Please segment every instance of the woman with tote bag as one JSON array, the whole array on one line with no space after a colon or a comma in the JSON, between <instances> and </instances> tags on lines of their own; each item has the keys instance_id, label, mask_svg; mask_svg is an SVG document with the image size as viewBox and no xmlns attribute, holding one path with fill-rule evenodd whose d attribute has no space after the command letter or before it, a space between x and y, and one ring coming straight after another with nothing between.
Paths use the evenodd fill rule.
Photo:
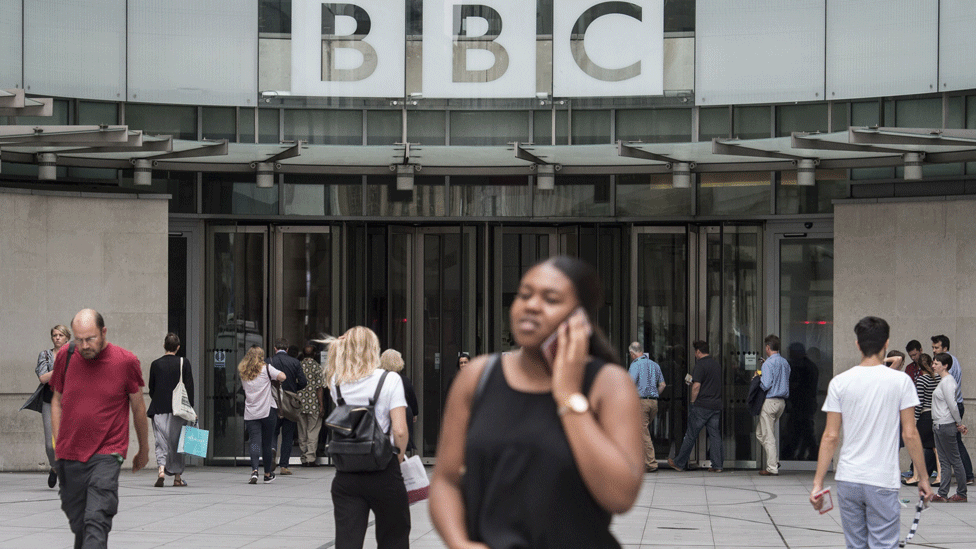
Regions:
<instances>
[{"instance_id":1,"label":"woman with tote bag","mask_svg":"<svg viewBox=\"0 0 976 549\"><path fill-rule=\"evenodd\" d=\"M148 384L151 401L146 414L152 421L158 470L158 475L154 487L163 487L167 475L174 477L173 487L184 487L188 484L183 480L182 475L185 469L185 456L177 451L181 430L189 422L178 414L183 410L173 410L173 393L182 381L191 407L194 399L194 384L189 361L176 356L181 344L180 338L174 333L168 333L164 340L164 355L151 363Z\"/></svg>"}]
</instances>

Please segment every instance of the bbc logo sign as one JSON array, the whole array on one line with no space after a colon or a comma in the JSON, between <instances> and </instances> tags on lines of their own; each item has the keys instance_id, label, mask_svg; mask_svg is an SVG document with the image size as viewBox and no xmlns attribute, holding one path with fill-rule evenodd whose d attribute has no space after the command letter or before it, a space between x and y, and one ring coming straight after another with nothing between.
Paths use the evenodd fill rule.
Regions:
<instances>
[{"instance_id":1,"label":"bbc logo sign","mask_svg":"<svg viewBox=\"0 0 976 549\"><path fill-rule=\"evenodd\" d=\"M663 0L602 1L596 0L554 0L551 66L537 67L539 37L536 27L536 2L521 0L423 0L422 94L430 98L512 98L535 97L537 70L552 70L552 94L559 97L659 95L663 94ZM292 93L296 95L351 97L396 97L403 96L406 64L405 6L403 1L377 0L352 0L346 3L317 0L292 0Z\"/></svg>"}]
</instances>

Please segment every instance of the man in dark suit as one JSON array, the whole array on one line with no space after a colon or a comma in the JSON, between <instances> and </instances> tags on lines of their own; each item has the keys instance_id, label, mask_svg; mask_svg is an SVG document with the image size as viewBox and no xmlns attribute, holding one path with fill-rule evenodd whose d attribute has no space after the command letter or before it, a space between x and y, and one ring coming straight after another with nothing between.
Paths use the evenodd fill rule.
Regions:
<instances>
[{"instance_id":1,"label":"man in dark suit","mask_svg":"<svg viewBox=\"0 0 976 549\"><path fill-rule=\"evenodd\" d=\"M283 338L278 338L275 342L275 353L271 359L271 365L286 374L286 379L282 383L282 390L297 392L307 386L307 379L298 360L287 353L288 341ZM281 436L279 463L281 475L291 475L289 463L297 427L296 423L283 417L279 417L276 432L280 432Z\"/></svg>"}]
</instances>

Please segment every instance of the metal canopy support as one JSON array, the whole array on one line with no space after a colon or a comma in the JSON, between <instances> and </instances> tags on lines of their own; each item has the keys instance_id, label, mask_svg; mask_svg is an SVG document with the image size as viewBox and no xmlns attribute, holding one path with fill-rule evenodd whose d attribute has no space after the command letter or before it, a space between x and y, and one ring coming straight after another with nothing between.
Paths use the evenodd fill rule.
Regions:
<instances>
[{"instance_id":1,"label":"metal canopy support","mask_svg":"<svg viewBox=\"0 0 976 549\"><path fill-rule=\"evenodd\" d=\"M200 147L188 149L181 151L171 152L160 155L146 157L146 159L152 160L154 163L163 160L202 157L228 155L228 140L224 139L217 142L208 142Z\"/></svg>"},{"instance_id":2,"label":"metal canopy support","mask_svg":"<svg viewBox=\"0 0 976 549\"><path fill-rule=\"evenodd\" d=\"M127 126L0 126L0 145L35 146L55 146L62 144L98 146L110 144L126 143L129 139Z\"/></svg>"},{"instance_id":3,"label":"metal canopy support","mask_svg":"<svg viewBox=\"0 0 976 549\"><path fill-rule=\"evenodd\" d=\"M797 155L788 154L776 151L772 151L741 145L741 141L734 143L721 141L720 138L713 138L712 143L712 150L713 154L726 155L768 158L792 160L798 161L805 158Z\"/></svg>"},{"instance_id":4,"label":"metal canopy support","mask_svg":"<svg viewBox=\"0 0 976 549\"><path fill-rule=\"evenodd\" d=\"M514 152L516 158L530 162L539 165L546 165L550 163L532 153L527 148L523 147L523 143L517 142L513 142Z\"/></svg>"},{"instance_id":5,"label":"metal canopy support","mask_svg":"<svg viewBox=\"0 0 976 549\"><path fill-rule=\"evenodd\" d=\"M825 140L820 138L821 134L811 134L804 132L795 132L791 133L792 148L797 149L824 150L871 153L901 154L905 151L896 148L880 147L869 145L851 143Z\"/></svg>"},{"instance_id":6,"label":"metal canopy support","mask_svg":"<svg viewBox=\"0 0 976 549\"><path fill-rule=\"evenodd\" d=\"M881 128L851 127L849 131L849 141L852 143L874 145L931 146L976 147L976 130L953 130L879 127Z\"/></svg>"},{"instance_id":7,"label":"metal canopy support","mask_svg":"<svg viewBox=\"0 0 976 549\"><path fill-rule=\"evenodd\" d=\"M305 143L299 139L295 144L282 152L272 156L262 162L273 163L283 160L300 156L302 147Z\"/></svg>"},{"instance_id":8,"label":"metal canopy support","mask_svg":"<svg viewBox=\"0 0 976 549\"><path fill-rule=\"evenodd\" d=\"M669 164L677 163L682 161L642 149L625 144L621 140L617 140L617 150L618 156L639 159L657 161Z\"/></svg>"}]
</instances>

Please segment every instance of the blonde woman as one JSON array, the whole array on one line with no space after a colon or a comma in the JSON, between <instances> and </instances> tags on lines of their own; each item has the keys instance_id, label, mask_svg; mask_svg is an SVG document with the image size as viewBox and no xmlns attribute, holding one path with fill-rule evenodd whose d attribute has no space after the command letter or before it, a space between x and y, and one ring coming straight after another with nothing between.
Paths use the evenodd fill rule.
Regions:
<instances>
[{"instance_id":1,"label":"blonde woman","mask_svg":"<svg viewBox=\"0 0 976 549\"><path fill-rule=\"evenodd\" d=\"M362 549L370 511L375 515L377 546L384 549L405 549L409 548L410 517L407 495L399 465L403 458L403 451L398 451L384 470L369 472L336 472L331 488L336 528L336 549ZM359 326L353 328L331 343L328 356L328 371L332 374L328 383L333 400L338 404L336 394L337 385L345 403L351 405L366 405L373 396L384 370L380 369L380 347L376 334L368 328ZM402 382L399 376L387 376L375 405L375 416L383 432L392 432L393 444L397 450L405 448L408 436L407 409Z\"/></svg>"},{"instance_id":2,"label":"blonde woman","mask_svg":"<svg viewBox=\"0 0 976 549\"><path fill-rule=\"evenodd\" d=\"M55 455L52 438L51 415L51 401L54 393L49 384L52 375L55 358L60 349L66 345L71 339L71 334L68 328L60 324L50 329L50 337L53 345L52 349L44 349L38 356L35 372L39 380L44 386L40 396L43 402L42 413L45 436L45 447L49 463L51 467L48 478L48 488L54 488L57 482L57 474L55 470Z\"/></svg>"},{"instance_id":3,"label":"blonde woman","mask_svg":"<svg viewBox=\"0 0 976 549\"><path fill-rule=\"evenodd\" d=\"M284 381L287 375L267 363L264 350L254 345L247 352L244 358L238 365L238 370L245 393L245 427L249 436L249 451L252 469L249 484L257 484L259 460L263 456L264 468L264 483L274 482L275 477L273 472L274 464L273 437L277 419L277 410L271 394L271 380Z\"/></svg>"},{"instance_id":4,"label":"blonde woman","mask_svg":"<svg viewBox=\"0 0 976 549\"><path fill-rule=\"evenodd\" d=\"M414 424L417 420L419 409L418 403L414 387L410 379L403 372L405 363L400 352L393 349L388 349L380 356L381 367L385 370L399 374L404 387L405 398L408 406L407 414L408 432L408 439L406 451L411 453L416 448L413 441L414 428Z\"/></svg>"}]
</instances>

